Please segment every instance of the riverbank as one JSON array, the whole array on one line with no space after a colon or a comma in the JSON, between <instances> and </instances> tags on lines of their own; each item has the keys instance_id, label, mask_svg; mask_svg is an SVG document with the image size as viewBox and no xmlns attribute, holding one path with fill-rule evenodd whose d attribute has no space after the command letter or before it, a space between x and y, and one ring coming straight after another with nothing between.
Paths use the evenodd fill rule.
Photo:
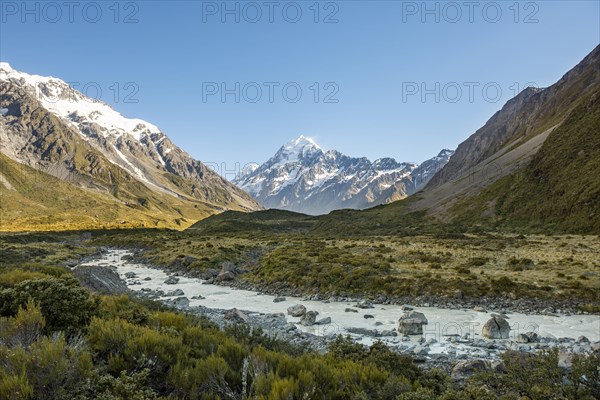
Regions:
<instances>
[{"instance_id":1,"label":"riverbank","mask_svg":"<svg viewBox=\"0 0 600 400\"><path fill-rule=\"evenodd\" d=\"M211 269L204 271L192 270L187 267L185 260L165 265L158 265L154 263L145 255L146 251L142 249L131 249L131 261L144 264L152 268L162 269L178 276L201 279L216 285L257 292L275 296L299 297L307 300L341 302L354 302L367 301L381 305L400 305L409 304L419 307L435 307L449 309L473 309L490 311L505 314L509 312L514 312L526 314L539 314L551 316L560 315L600 315L596 312L591 313L582 309L587 303L571 299L558 299L552 300L542 299L517 298L510 293L494 297L469 298L459 290L455 292L453 297L426 295L389 297L385 295L360 295L334 292L327 293L309 292L294 288L286 287L283 282L272 284L258 284L244 280L244 272L240 273L232 272L231 279L219 279L219 274L223 271L218 269ZM230 268L235 271L235 264Z\"/></svg>"},{"instance_id":2,"label":"riverbank","mask_svg":"<svg viewBox=\"0 0 600 400\"><path fill-rule=\"evenodd\" d=\"M156 299L185 311L204 315L220 326L239 320L253 327L259 327L271 336L321 352L325 351L328 344L339 334L352 336L354 340L367 345L379 339L398 353L411 355L426 367L441 367L447 370L462 360L485 360L490 363L497 361L501 353L507 350L523 352L537 352L543 350L558 349L566 367L573 354L586 354L600 347L597 336L600 326L600 320L597 316L541 315L527 315L515 313L509 310L502 310L513 328L511 338L503 340L492 340L481 337L481 327L492 315L491 310L455 309L410 305L430 319L421 336L404 336L397 331L399 318L404 312L403 307L392 304L370 304L365 309L358 305L359 299L339 299L335 301L292 297L284 299L266 294L225 286L213 285L175 270L140 264L142 254L138 252L104 250L101 259L83 264L114 269L130 290L145 298ZM329 318L331 322L321 325L302 326L299 318L286 315L287 308L296 304L302 304L308 309L319 313L319 319ZM525 341L520 335L530 331L539 331L535 339ZM225 317L235 307L242 316ZM591 342L582 336L590 336Z\"/></svg>"}]
</instances>

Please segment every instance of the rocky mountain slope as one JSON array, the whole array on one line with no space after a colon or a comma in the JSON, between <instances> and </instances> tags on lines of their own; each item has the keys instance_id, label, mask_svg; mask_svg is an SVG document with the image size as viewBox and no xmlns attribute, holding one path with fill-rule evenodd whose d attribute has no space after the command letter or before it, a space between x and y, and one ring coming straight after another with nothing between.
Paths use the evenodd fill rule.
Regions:
<instances>
[{"instance_id":1,"label":"rocky mountain slope","mask_svg":"<svg viewBox=\"0 0 600 400\"><path fill-rule=\"evenodd\" d=\"M503 149L508 149L522 144L534 137L560 125L574 109L581 100L595 93L600 79L600 46L595 49L583 60L553 85L545 89L535 88L527 88L505 104L498 112L494 114L486 124L458 146L452 160L438 173L431 180L428 184L429 188L437 187L443 184L469 175L472 168Z\"/></svg>"},{"instance_id":2,"label":"rocky mountain slope","mask_svg":"<svg viewBox=\"0 0 600 400\"><path fill-rule=\"evenodd\" d=\"M510 101L479 130L460 145L446 166L439 171L422 191L402 201L362 212L336 212L320 219L316 229L332 232L409 232L422 228L427 221L437 224L436 230L457 229L476 226L543 232L600 233L600 133L600 45L555 84L543 90L526 90Z\"/></svg>"},{"instance_id":3,"label":"rocky mountain slope","mask_svg":"<svg viewBox=\"0 0 600 400\"><path fill-rule=\"evenodd\" d=\"M259 167L251 169L234 180L235 184L249 193L262 205L267 208L281 209L315 215L328 213L333 210L346 208L361 209L387 203L404 198L420 190L436 172L442 168L454 152L445 149L435 157L420 164L398 162L391 158L384 158L372 162L365 158L356 158L347 156L335 150L324 150L312 139L302 136L282 146L273 157Z\"/></svg>"},{"instance_id":4,"label":"rocky mountain slope","mask_svg":"<svg viewBox=\"0 0 600 400\"><path fill-rule=\"evenodd\" d=\"M26 74L15 70L5 63L0 63L0 151L8 159L39 171L36 178L51 176L84 190L91 195L108 193L116 204L142 208L148 225L185 226L202 217L228 209L249 211L261 208L250 196L225 180L173 144L156 126L141 120L125 118L104 103L84 96L59 79ZM3 202L4 226L15 225L7 216L16 208L21 218L36 214L36 210L20 209L20 205ZM7 190L8 185L18 187L5 176L6 185L0 185L0 190ZM44 190L50 193L56 187L48 184ZM110 222L97 220L98 225Z\"/></svg>"},{"instance_id":5,"label":"rocky mountain slope","mask_svg":"<svg viewBox=\"0 0 600 400\"><path fill-rule=\"evenodd\" d=\"M582 96L562 123L549 133L542 146L526 166L495 182L476 196L458 204L450 210L455 220L478 224L482 223L500 225L521 226L539 230L564 231L582 233L600 233L600 88L597 84L593 94Z\"/></svg>"},{"instance_id":6,"label":"rocky mountain slope","mask_svg":"<svg viewBox=\"0 0 600 400\"><path fill-rule=\"evenodd\" d=\"M600 211L597 200L600 195L600 181L597 177L600 152L599 137L600 127L598 118L600 89L600 45L556 83L545 89L527 89L510 101L479 130L460 145L452 159L431 181L423 192L420 201L414 203L413 209L427 209L429 213L451 220L475 223L503 223L536 226L559 226L571 230L600 229Z\"/></svg>"}]
</instances>

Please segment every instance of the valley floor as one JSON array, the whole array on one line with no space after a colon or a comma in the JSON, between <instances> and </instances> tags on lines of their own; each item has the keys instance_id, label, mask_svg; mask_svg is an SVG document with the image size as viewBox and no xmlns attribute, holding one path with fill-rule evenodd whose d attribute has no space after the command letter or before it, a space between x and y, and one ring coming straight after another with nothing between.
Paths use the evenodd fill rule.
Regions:
<instances>
[{"instance_id":1,"label":"valley floor","mask_svg":"<svg viewBox=\"0 0 600 400\"><path fill-rule=\"evenodd\" d=\"M500 234L468 234L413 236L404 237L382 236L351 239L293 234L260 234L241 236L200 236L192 231L181 232L157 231L149 235L145 230L123 234L109 232L97 236L93 243L115 247L137 249L136 256L138 260L214 283L273 294L301 297L310 296L322 300L331 298L358 297L376 301L383 304L409 304L450 308L482 306L493 309L505 309L518 312L571 313L600 312L600 242L597 236L555 236ZM224 263L233 265L228 277L219 276Z\"/></svg>"},{"instance_id":2,"label":"valley floor","mask_svg":"<svg viewBox=\"0 0 600 400\"><path fill-rule=\"evenodd\" d=\"M253 327L260 327L267 335L321 352L339 335L350 335L354 341L368 345L380 340L396 352L413 356L430 367L450 368L460 360L482 359L491 361L498 360L503 351L510 350L526 353L559 348L564 364L572 354L589 353L595 348L600 349L600 316L588 315L519 314L504 310L486 310L480 307L448 310L435 307L421 307L374 304L357 298L338 298L321 301L315 299L272 296L252 291L218 286L196 278L185 277L178 272L168 273L161 269L135 262L132 250L103 250L99 257L76 268L100 267L114 269L130 290L142 297L159 300L184 311L206 316L221 327L227 325L232 308L240 311L236 318ZM422 335L408 336L398 332L398 319L407 309L423 313L429 321ZM496 311L510 321L511 331L508 339L496 340L485 339L481 328L494 315ZM299 304L318 313L315 324L304 324L301 317L286 315L286 310ZM530 342L521 335L534 331L538 339Z\"/></svg>"},{"instance_id":3,"label":"valley floor","mask_svg":"<svg viewBox=\"0 0 600 400\"><path fill-rule=\"evenodd\" d=\"M124 392L123 398L248 398L399 399L518 399L525 395L532 399L593 399L600 394L597 365L600 325L598 290L600 286L598 237L495 234L344 238L314 236L298 233L260 233L204 236L193 231L125 230L84 232L0 234L1 337L0 344L0 398L37 399L51 381L54 392L45 398L101 398L101 394ZM512 324L536 323L538 337L525 343L515 330L508 340L485 340L478 327L470 336L451 334L419 339L394 332L398 317L409 307L425 313L433 327L456 320L483 323L495 313L503 313ZM65 379L34 363L42 351L56 351L62 347ZM306 326L284 312L298 302L319 313L317 320L330 317L332 322ZM88 377L87 386L77 385L79 375ZM108 294L89 294L82 285ZM336 334L351 335L347 340Z\"/></svg>"}]
</instances>

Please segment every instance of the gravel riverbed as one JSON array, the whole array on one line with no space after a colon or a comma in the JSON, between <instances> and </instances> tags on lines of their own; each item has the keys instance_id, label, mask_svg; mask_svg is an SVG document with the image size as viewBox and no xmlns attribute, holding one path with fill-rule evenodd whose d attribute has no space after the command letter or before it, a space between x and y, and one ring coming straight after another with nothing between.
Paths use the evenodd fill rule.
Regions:
<instances>
[{"instance_id":1,"label":"gravel riverbed","mask_svg":"<svg viewBox=\"0 0 600 400\"><path fill-rule=\"evenodd\" d=\"M318 296L300 297L268 294L250 290L212 284L202 279L140 263L134 252L125 250L104 250L96 259L86 261L75 268L84 271L92 270L112 287L127 288L140 296L159 300L185 311L204 315L221 327L229 323L239 322L262 328L268 335L324 353L330 341L340 334L349 335L356 341L368 345L379 339L396 351L411 355L426 367L438 366L448 370L461 361L476 360L496 361L501 353L509 349L524 352L533 352L554 348L559 349L562 366L568 367L573 354L589 353L600 348L600 316L594 315L551 312L537 313L521 313L508 309L497 309L493 312L481 306L467 307L463 304L454 308L426 306L417 302L402 305L373 303L361 299L342 297L322 299ZM398 319L410 311L423 314L427 321L419 335L407 335L401 332ZM490 339L483 336L486 323L493 317L505 319L510 326L504 339ZM291 316L287 309L301 304L307 311L300 316ZM311 318L303 317L309 312Z\"/></svg>"}]
</instances>

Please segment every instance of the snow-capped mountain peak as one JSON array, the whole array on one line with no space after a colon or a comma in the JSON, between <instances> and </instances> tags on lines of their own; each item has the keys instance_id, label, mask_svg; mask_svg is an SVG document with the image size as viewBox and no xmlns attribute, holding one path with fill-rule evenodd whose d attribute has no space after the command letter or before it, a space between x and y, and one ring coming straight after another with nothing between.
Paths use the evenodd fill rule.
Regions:
<instances>
[{"instance_id":1,"label":"snow-capped mountain peak","mask_svg":"<svg viewBox=\"0 0 600 400\"><path fill-rule=\"evenodd\" d=\"M111 163L126 171L153 191L157 190L179 198L191 198L218 203L224 199L233 204L237 202L249 208L257 208L256 203L248 196L178 147L155 125L141 119L125 117L102 101L89 97L77 90L82 88L57 78L30 74L16 70L5 62L0 62L0 82L2 121L18 121L22 114L42 109L45 114L53 115L60 123L52 120L48 123L66 127L65 136L74 135L85 144L79 148L93 149L99 152ZM11 129L0 129L1 151L18 162L31 163L32 157L27 158L23 148L28 147L32 130L18 128L24 124L7 124ZM61 149L64 164L69 164L70 171L78 168L73 161L75 148ZM92 155L84 154L83 160ZM51 146L63 144L50 143Z\"/></svg>"},{"instance_id":2,"label":"snow-capped mountain peak","mask_svg":"<svg viewBox=\"0 0 600 400\"><path fill-rule=\"evenodd\" d=\"M153 134L162 134L158 127L144 120L125 117L116 111L109 105L97 99L86 96L61 79L29 74L14 69L7 62L0 62L0 81L12 81L27 88L44 107L65 120L74 127L79 128L83 125L94 123L103 128L100 132L106 137L129 135L139 142L144 136L149 136ZM91 87L90 91L95 90Z\"/></svg>"},{"instance_id":3,"label":"snow-capped mountain peak","mask_svg":"<svg viewBox=\"0 0 600 400\"><path fill-rule=\"evenodd\" d=\"M321 214L343 208L365 208L400 199L417 191L448 161L450 155L443 152L422 164L426 169L414 163L398 162L392 158L384 158L371 162L364 157L360 158L349 157L335 150L324 150L311 138L301 136L283 145L276 154L266 162L252 171L246 171L235 179L234 183L249 193L267 208L277 208L312 214ZM413 172L418 172L418 177L413 177Z\"/></svg>"},{"instance_id":4,"label":"snow-capped mountain peak","mask_svg":"<svg viewBox=\"0 0 600 400\"><path fill-rule=\"evenodd\" d=\"M13 69L10 65L9 63L5 62L0 62L0 71L4 71L7 73L13 71Z\"/></svg>"},{"instance_id":5,"label":"snow-capped mountain peak","mask_svg":"<svg viewBox=\"0 0 600 400\"><path fill-rule=\"evenodd\" d=\"M284 147L291 150L298 149L303 149L307 147L312 148L316 148L322 150L322 148L316 143L314 139L307 137L301 134L299 137L287 143Z\"/></svg>"},{"instance_id":6,"label":"snow-capped mountain peak","mask_svg":"<svg viewBox=\"0 0 600 400\"><path fill-rule=\"evenodd\" d=\"M439 152L439 154L435 157L438 158L447 158L451 157L454 153L454 150L444 149Z\"/></svg>"},{"instance_id":7,"label":"snow-capped mountain peak","mask_svg":"<svg viewBox=\"0 0 600 400\"><path fill-rule=\"evenodd\" d=\"M125 117L104 102L87 96L80 92L63 80L57 78L30 74L16 70L7 63L3 61L0 65L0 81L7 81L13 83L22 88L32 97L39 101L44 108L61 119L76 130L84 139L103 151L113 163L117 164L126 169L143 182L164 189L163 185L151 178L137 156L132 153L132 146L147 148L147 152L152 161L164 168L169 162L166 156L175 146L168 142L159 147L159 144L165 141L166 137L158 127L144 120Z\"/></svg>"},{"instance_id":8,"label":"snow-capped mountain peak","mask_svg":"<svg viewBox=\"0 0 600 400\"><path fill-rule=\"evenodd\" d=\"M274 158L279 162L296 162L308 158L317 154L321 154L324 150L311 138L302 135L297 138L287 143L279 149Z\"/></svg>"}]
</instances>

